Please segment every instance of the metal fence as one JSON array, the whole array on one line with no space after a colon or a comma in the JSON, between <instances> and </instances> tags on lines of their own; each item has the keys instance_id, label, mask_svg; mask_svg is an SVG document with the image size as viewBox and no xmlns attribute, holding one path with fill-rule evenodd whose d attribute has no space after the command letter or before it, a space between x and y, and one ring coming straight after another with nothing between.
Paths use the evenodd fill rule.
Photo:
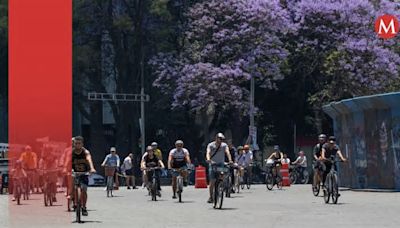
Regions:
<instances>
[{"instance_id":1,"label":"metal fence","mask_svg":"<svg viewBox=\"0 0 400 228\"><path fill-rule=\"evenodd\" d=\"M334 132L343 153L349 158L349 162L340 165L339 171L341 186L361 189L366 188L393 189L400 190L400 92L354 98L332 103L323 107L323 109L333 120Z\"/></svg>"}]
</instances>

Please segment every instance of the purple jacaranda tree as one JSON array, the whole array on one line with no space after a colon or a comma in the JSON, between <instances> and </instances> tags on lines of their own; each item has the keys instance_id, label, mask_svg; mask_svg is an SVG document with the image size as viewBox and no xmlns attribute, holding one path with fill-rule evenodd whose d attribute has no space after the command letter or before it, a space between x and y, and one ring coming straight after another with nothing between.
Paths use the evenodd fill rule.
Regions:
<instances>
[{"instance_id":1,"label":"purple jacaranda tree","mask_svg":"<svg viewBox=\"0 0 400 228\"><path fill-rule=\"evenodd\" d=\"M378 16L385 14L400 15L395 3L387 0L376 1L360 0L334 0L326 1L302 0L292 2L290 10L294 13L294 20L299 24L299 30L295 37L297 47L293 54L316 60L309 65L310 72L314 71L310 82L315 84L315 93L310 97L310 101L318 106L329 101L375 93L384 92L386 87L395 80L399 79L400 55L394 50L400 39L383 40L378 37L374 30L374 23Z\"/></svg>"},{"instance_id":2,"label":"purple jacaranda tree","mask_svg":"<svg viewBox=\"0 0 400 228\"><path fill-rule=\"evenodd\" d=\"M183 50L179 53L161 53L150 62L154 68L157 76L154 85L173 97L172 107L186 107L192 110L199 110L206 109L211 105L217 107L221 111L232 109L246 110L248 106L249 81L251 77L255 77L258 85L267 88L275 88L275 82L283 79L282 67L286 62L288 54L281 39L285 34L295 31L295 26L292 24L287 10L283 9L278 0L211 0L196 4L190 8L186 15L188 19L187 27L184 33L185 38Z\"/></svg>"}]
</instances>

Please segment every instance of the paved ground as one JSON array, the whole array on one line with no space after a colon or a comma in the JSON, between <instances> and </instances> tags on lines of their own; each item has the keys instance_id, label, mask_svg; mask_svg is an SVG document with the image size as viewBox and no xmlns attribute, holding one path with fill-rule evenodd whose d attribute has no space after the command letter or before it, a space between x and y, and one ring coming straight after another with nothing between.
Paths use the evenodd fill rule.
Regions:
<instances>
[{"instance_id":1,"label":"paved ground","mask_svg":"<svg viewBox=\"0 0 400 228\"><path fill-rule=\"evenodd\" d=\"M313 197L309 185L298 185L282 190L267 191L264 185L257 185L234 196L224 201L223 210L214 210L211 205L206 203L208 193L206 189L195 189L191 187L186 188L184 194L185 203L178 203L171 198L171 187L163 187L163 197L158 202L152 202L144 189L134 190L122 189L116 192L114 198L106 198L102 188L91 188L89 194L89 216L83 218L87 222L83 224L73 224L74 214L66 212L65 202L60 202L52 208L45 208L42 204L42 195L34 195L32 200L24 201L22 206L14 206L15 202L10 202L7 196L0 195L0 227L131 227L245 227L305 227L309 228L318 227L399 227L400 221L400 193L378 193L343 191L338 205L326 205L321 197ZM59 199L65 198L60 195Z\"/></svg>"}]
</instances>

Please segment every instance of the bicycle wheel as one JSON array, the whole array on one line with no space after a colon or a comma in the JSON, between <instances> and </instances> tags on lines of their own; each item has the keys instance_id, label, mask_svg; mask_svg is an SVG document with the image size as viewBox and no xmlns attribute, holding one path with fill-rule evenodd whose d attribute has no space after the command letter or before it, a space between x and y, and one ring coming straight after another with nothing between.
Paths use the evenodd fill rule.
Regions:
<instances>
[{"instance_id":1,"label":"bicycle wheel","mask_svg":"<svg viewBox=\"0 0 400 228\"><path fill-rule=\"evenodd\" d=\"M182 202L182 197L183 185L183 181L182 177L178 176L177 180L178 190L177 188L178 192L177 190L179 202Z\"/></svg>"},{"instance_id":2,"label":"bicycle wheel","mask_svg":"<svg viewBox=\"0 0 400 228\"><path fill-rule=\"evenodd\" d=\"M314 196L318 196L320 191L320 185L321 184L317 183L313 185L312 188L313 194Z\"/></svg>"},{"instance_id":3,"label":"bicycle wheel","mask_svg":"<svg viewBox=\"0 0 400 228\"><path fill-rule=\"evenodd\" d=\"M224 182L220 182L218 186L218 196L219 194L218 203L218 207L216 208L221 209L222 207L224 195L224 191L225 187L223 183Z\"/></svg>"},{"instance_id":4,"label":"bicycle wheel","mask_svg":"<svg viewBox=\"0 0 400 228\"><path fill-rule=\"evenodd\" d=\"M43 191L44 200L44 204L47 208L48 204L48 199L47 188L47 184L45 184L43 188L44 192Z\"/></svg>"},{"instance_id":5,"label":"bicycle wheel","mask_svg":"<svg viewBox=\"0 0 400 228\"><path fill-rule=\"evenodd\" d=\"M297 181L297 175L295 171L292 171L289 175L290 180L291 184L295 184Z\"/></svg>"},{"instance_id":6,"label":"bicycle wheel","mask_svg":"<svg viewBox=\"0 0 400 228\"><path fill-rule=\"evenodd\" d=\"M337 181L337 175L335 174L333 175L332 176L332 200L334 204L337 204L339 196L339 191Z\"/></svg>"},{"instance_id":7,"label":"bicycle wheel","mask_svg":"<svg viewBox=\"0 0 400 228\"><path fill-rule=\"evenodd\" d=\"M218 188L219 182L218 180L215 182L213 195L214 205L213 207L216 209L218 205L220 195L219 197L219 193Z\"/></svg>"},{"instance_id":8,"label":"bicycle wheel","mask_svg":"<svg viewBox=\"0 0 400 228\"><path fill-rule=\"evenodd\" d=\"M273 177L271 173L267 173L269 174L266 174L266 186L268 190L272 190L274 184Z\"/></svg>"},{"instance_id":9,"label":"bicycle wheel","mask_svg":"<svg viewBox=\"0 0 400 228\"><path fill-rule=\"evenodd\" d=\"M240 182L239 184L240 179L239 175L236 175L235 178L235 192L238 193L240 192Z\"/></svg>"},{"instance_id":10,"label":"bicycle wheel","mask_svg":"<svg viewBox=\"0 0 400 228\"><path fill-rule=\"evenodd\" d=\"M282 177L281 179L278 175L276 178L276 184L278 189L281 190L283 186L282 179Z\"/></svg>"},{"instance_id":11,"label":"bicycle wheel","mask_svg":"<svg viewBox=\"0 0 400 228\"><path fill-rule=\"evenodd\" d=\"M230 198L231 192L231 184L232 182L230 174L229 177L226 178L226 182L224 183L225 189L226 197Z\"/></svg>"},{"instance_id":12,"label":"bicycle wheel","mask_svg":"<svg viewBox=\"0 0 400 228\"><path fill-rule=\"evenodd\" d=\"M21 191L20 187L19 185L16 189L17 192L16 195L17 204L20 205Z\"/></svg>"},{"instance_id":13,"label":"bicycle wheel","mask_svg":"<svg viewBox=\"0 0 400 228\"><path fill-rule=\"evenodd\" d=\"M301 184L305 184L308 183L309 178L309 174L307 170L305 170L304 169L303 174L301 181Z\"/></svg>"},{"instance_id":14,"label":"bicycle wheel","mask_svg":"<svg viewBox=\"0 0 400 228\"><path fill-rule=\"evenodd\" d=\"M247 189L250 189L251 185L251 180L250 176L247 176L246 181L246 185Z\"/></svg>"},{"instance_id":15,"label":"bicycle wheel","mask_svg":"<svg viewBox=\"0 0 400 228\"><path fill-rule=\"evenodd\" d=\"M157 182L154 178L153 180L151 194L152 192L152 199L153 201L157 201Z\"/></svg>"},{"instance_id":16,"label":"bicycle wheel","mask_svg":"<svg viewBox=\"0 0 400 228\"><path fill-rule=\"evenodd\" d=\"M326 183L325 184L324 195L324 199L325 203L329 203L330 198L331 194L331 183L330 183L331 181L330 174L328 174Z\"/></svg>"},{"instance_id":17,"label":"bicycle wheel","mask_svg":"<svg viewBox=\"0 0 400 228\"><path fill-rule=\"evenodd\" d=\"M76 221L77 223L81 223L81 199L80 201L81 195L81 189L80 187L76 187L75 193L76 209Z\"/></svg>"}]
</instances>

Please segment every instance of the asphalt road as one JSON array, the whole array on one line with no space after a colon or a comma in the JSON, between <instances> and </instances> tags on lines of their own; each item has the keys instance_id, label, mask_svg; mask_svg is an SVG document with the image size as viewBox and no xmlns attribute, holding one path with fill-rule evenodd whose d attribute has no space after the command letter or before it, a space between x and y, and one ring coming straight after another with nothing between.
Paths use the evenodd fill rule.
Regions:
<instances>
[{"instance_id":1,"label":"asphalt road","mask_svg":"<svg viewBox=\"0 0 400 228\"><path fill-rule=\"evenodd\" d=\"M322 197L313 197L309 185L298 185L280 190L268 191L264 185L255 185L249 190L245 190L224 201L222 210L214 210L211 204L207 204L208 190L189 187L185 188L183 195L184 203L179 203L171 198L171 187L164 186L161 199L156 202L152 202L145 189L129 190L122 188L115 192L115 198L107 198L103 188L89 188L89 217L83 217L85 224L72 223L75 214L66 212L65 200L61 193L58 197L59 201L55 207L43 207L42 195L33 195L31 200L23 201L23 205L17 206L6 195L0 195L0 227L144 227L247 227L305 227L309 228L318 227L363 227L399 227L400 221L400 193L383 193L342 191L337 205L328 205L324 203Z\"/></svg>"}]
</instances>

